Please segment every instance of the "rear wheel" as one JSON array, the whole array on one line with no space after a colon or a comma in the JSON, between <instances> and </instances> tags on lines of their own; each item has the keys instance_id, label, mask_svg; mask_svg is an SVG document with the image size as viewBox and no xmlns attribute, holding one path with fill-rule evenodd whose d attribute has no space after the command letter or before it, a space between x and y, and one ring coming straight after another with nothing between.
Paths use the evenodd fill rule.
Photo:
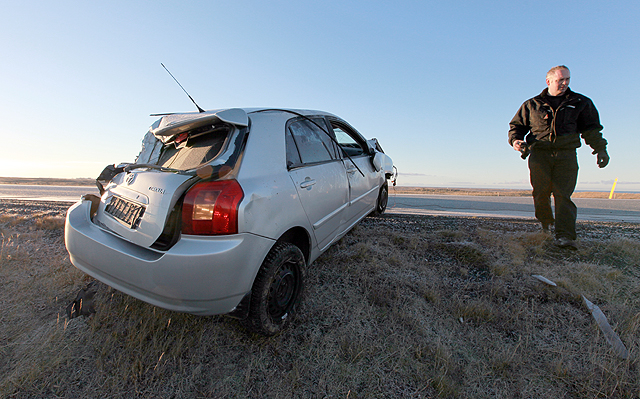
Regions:
<instances>
[{"instance_id":1,"label":"rear wheel","mask_svg":"<svg viewBox=\"0 0 640 399\"><path fill-rule=\"evenodd\" d=\"M388 184L386 181L380 189L378 198L376 203L376 207L373 213L375 216L381 215L386 211L388 200Z\"/></svg>"},{"instance_id":2,"label":"rear wheel","mask_svg":"<svg viewBox=\"0 0 640 399\"><path fill-rule=\"evenodd\" d=\"M276 334L283 330L290 321L299 303L303 287L303 272L305 265L304 256L299 248L292 244L282 242L275 245L265 259L253 284L249 314L244 323L247 328L254 332L268 336Z\"/></svg>"}]
</instances>

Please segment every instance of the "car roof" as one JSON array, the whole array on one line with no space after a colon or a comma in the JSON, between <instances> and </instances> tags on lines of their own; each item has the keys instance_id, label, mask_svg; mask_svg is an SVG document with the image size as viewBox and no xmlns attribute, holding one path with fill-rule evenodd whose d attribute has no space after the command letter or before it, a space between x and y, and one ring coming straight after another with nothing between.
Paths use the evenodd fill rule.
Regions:
<instances>
[{"instance_id":1,"label":"car roof","mask_svg":"<svg viewBox=\"0 0 640 399\"><path fill-rule=\"evenodd\" d=\"M164 140L170 137L195 128L209 124L213 124L221 122L232 124L240 128L248 126L249 122L248 114L277 113L282 115L287 114L294 116L325 116L342 119L332 114L325 111L302 109L256 107L254 108L230 108L213 110L209 110L202 112L190 112L163 114L154 115L162 117L155 121L149 129L149 132L159 139Z\"/></svg>"},{"instance_id":2,"label":"car roof","mask_svg":"<svg viewBox=\"0 0 640 399\"><path fill-rule=\"evenodd\" d=\"M278 112L294 114L294 115L298 114L306 116L317 115L336 116L332 114L324 111L316 110L303 109L281 108L269 108L263 107L265 108L248 108L244 109L248 114L252 113L273 112L277 113Z\"/></svg>"}]
</instances>

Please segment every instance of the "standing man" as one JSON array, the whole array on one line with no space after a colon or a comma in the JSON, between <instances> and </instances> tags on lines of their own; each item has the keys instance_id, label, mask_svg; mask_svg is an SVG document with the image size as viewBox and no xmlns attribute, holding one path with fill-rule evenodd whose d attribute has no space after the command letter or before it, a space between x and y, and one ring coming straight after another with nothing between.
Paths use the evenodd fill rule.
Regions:
<instances>
[{"instance_id":1,"label":"standing man","mask_svg":"<svg viewBox=\"0 0 640 399\"><path fill-rule=\"evenodd\" d=\"M577 249L576 240L576 226L577 208L571 199L577 182L578 168L576 149L581 146L580 135L593 150L593 154L597 154L597 164L601 169L609 163L609 157L606 150L607 141L602 136L598 112L593 103L588 97L569 90L570 72L566 66L557 66L548 71L546 78L547 87L538 95L524 102L510 123L509 144L525 158L530 153L528 162L532 187L536 218L541 222L543 230L548 231L555 222L556 245L562 248ZM552 211L550 197L553 192L555 207L555 219Z\"/></svg>"}]
</instances>

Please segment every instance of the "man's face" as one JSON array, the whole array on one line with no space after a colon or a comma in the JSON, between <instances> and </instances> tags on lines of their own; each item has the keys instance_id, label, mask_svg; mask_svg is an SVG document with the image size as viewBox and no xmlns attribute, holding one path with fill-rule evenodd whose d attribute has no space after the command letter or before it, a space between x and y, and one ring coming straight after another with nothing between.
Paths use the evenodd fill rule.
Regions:
<instances>
[{"instance_id":1,"label":"man's face","mask_svg":"<svg viewBox=\"0 0 640 399\"><path fill-rule=\"evenodd\" d=\"M558 69L551 75L547 77L546 82L548 86L548 93L552 96L556 96L563 95L566 91L569 85L570 77L570 72L565 69Z\"/></svg>"}]
</instances>

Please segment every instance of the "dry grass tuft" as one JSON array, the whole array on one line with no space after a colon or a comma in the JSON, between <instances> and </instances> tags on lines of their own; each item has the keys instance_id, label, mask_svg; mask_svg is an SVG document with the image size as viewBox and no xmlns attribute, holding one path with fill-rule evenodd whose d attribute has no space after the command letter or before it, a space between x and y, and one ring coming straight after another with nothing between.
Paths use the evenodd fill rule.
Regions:
<instances>
[{"instance_id":1,"label":"dry grass tuft","mask_svg":"<svg viewBox=\"0 0 640 399\"><path fill-rule=\"evenodd\" d=\"M47 216L40 218L36 219L35 224L36 229L45 230L56 230L64 228L65 220L63 217L58 217Z\"/></svg>"},{"instance_id":2,"label":"dry grass tuft","mask_svg":"<svg viewBox=\"0 0 640 399\"><path fill-rule=\"evenodd\" d=\"M537 231L534 221L390 215L367 219L309 267L304 304L290 329L270 339L246 333L235 320L224 317L200 317L161 310L101 285L95 297L97 313L90 318L65 319L64 308L90 280L70 264L63 243L63 220L60 215L37 213L33 216L0 215L0 304L0 396L16 398L47 397L75 398L80 397L213 397L284 398L313 397L386 398L391 397L455 398L572 397L615 398L640 396L638 355L640 348L640 228L636 225L580 224L580 250L566 251L555 248L550 237ZM629 359L618 359L582 303L582 294L599 306L632 355ZM559 284L553 288L531 277L539 273Z\"/></svg>"}]
</instances>

